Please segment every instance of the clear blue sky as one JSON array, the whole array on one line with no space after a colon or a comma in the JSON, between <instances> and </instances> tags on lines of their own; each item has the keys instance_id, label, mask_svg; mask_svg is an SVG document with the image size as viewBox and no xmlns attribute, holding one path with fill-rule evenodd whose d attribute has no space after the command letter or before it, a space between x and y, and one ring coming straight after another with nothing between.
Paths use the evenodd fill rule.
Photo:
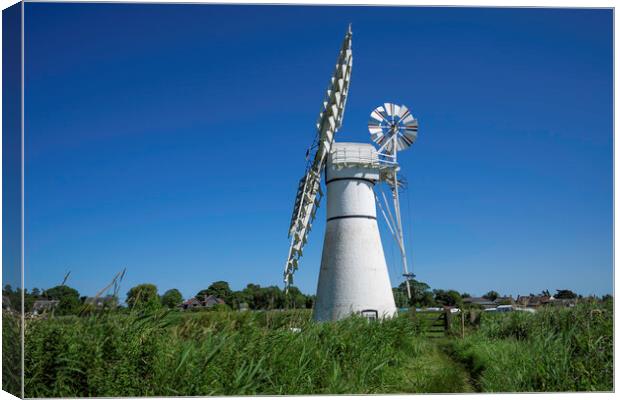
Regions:
<instances>
[{"instance_id":1,"label":"clear blue sky","mask_svg":"<svg viewBox=\"0 0 620 400\"><path fill-rule=\"evenodd\" d=\"M2 11L2 29L3 33L2 44L2 75L3 79L2 90L2 149L3 153L2 162L2 233L2 277L3 285L9 284L14 288L21 287L21 226L22 206L21 167L22 163L21 154L21 27L21 4L18 3Z\"/></svg>"},{"instance_id":2,"label":"clear blue sky","mask_svg":"<svg viewBox=\"0 0 620 400\"><path fill-rule=\"evenodd\" d=\"M371 110L387 100L408 105L420 122L419 141L400 158L409 187L402 200L407 243L417 278L435 287L481 294L490 289L513 295L567 287L583 294L612 292L612 10L313 7L171 5L48 4L27 3L26 8L26 288L58 285L67 269L73 271L68 283L84 294L93 294L124 266L128 269L122 293L136 283L153 282L163 291L176 286L187 298L216 280L227 280L235 290L251 283L280 285L289 242L286 236L296 187L304 168L304 154L315 133L314 124L348 22L353 23L354 68L350 96L338 141L370 141L366 121ZM315 292L323 238L325 211L321 208L295 283L306 293ZM384 234L384 244L394 285L399 277L396 245Z\"/></svg>"}]
</instances>

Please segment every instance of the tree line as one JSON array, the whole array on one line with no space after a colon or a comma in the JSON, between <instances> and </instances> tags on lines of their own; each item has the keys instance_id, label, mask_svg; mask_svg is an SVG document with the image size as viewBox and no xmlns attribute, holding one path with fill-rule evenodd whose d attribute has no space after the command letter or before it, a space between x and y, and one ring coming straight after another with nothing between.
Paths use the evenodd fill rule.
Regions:
<instances>
[{"instance_id":1,"label":"tree line","mask_svg":"<svg viewBox=\"0 0 620 400\"><path fill-rule=\"evenodd\" d=\"M215 296L225 303L214 308L237 310L243 308L254 310L265 310L295 308L313 308L315 296L302 293L297 287L291 287L287 294L277 286L262 287L257 284L250 283L243 290L233 291L227 281L216 281L204 289L198 291L193 297L201 301L207 296ZM104 308L150 310L162 308L174 309L180 306L184 300L180 291L173 288L160 294L156 285L149 283L145 283L130 288L125 297L125 305L120 304L118 294L105 296ZM395 301L397 307L424 307L463 306L463 299L471 297L469 293L454 290L432 289L426 283L415 280L409 280L412 298L408 299L405 281L392 289ZM77 290L66 285L60 285L45 290L34 288L30 291L24 290L24 311L28 313L33 311L34 303L38 300L58 300L58 304L53 308L56 315L66 315L77 314L94 307L85 296L81 296ZM21 289L14 290L9 284L3 288L3 295L15 309L21 303ZM553 297L560 299L582 298L583 297L569 290L557 290ZM497 291L491 290L482 296L491 301L504 298ZM549 290L545 290L538 296L550 296ZM603 300L612 296L604 295Z\"/></svg>"},{"instance_id":2,"label":"tree line","mask_svg":"<svg viewBox=\"0 0 620 400\"><path fill-rule=\"evenodd\" d=\"M290 287L287 294L277 286L262 287L257 284L248 284L244 289L237 291L232 290L228 282L224 281L217 281L196 293L193 297L201 301L210 295L223 300L225 308L234 309L246 308L254 310L263 310L293 308L312 308L315 296L303 294L297 287ZM173 308L177 307L184 301L181 292L177 289L169 289L160 296L155 285L146 283L136 286L129 290L126 301L127 307L154 308L162 307Z\"/></svg>"},{"instance_id":3,"label":"tree line","mask_svg":"<svg viewBox=\"0 0 620 400\"><path fill-rule=\"evenodd\" d=\"M196 293L193 297L200 300L212 295L221 300L225 303L216 307L218 309L234 309L247 308L253 310L264 310L294 308L312 308L316 296L303 294L297 287L290 287L287 294L277 286L262 287L257 284L248 284L244 289L237 291L232 290L228 282L224 281L217 281ZM181 292L175 288L166 291L160 294L156 285L149 283L145 283L131 287L125 297L125 305L120 304L118 293L102 297L103 306L109 308L152 310L162 308L174 309L180 306L184 300ZM57 300L58 304L54 308L54 314L59 315L66 315L77 314L94 305L90 304L88 296L81 296L78 290L67 285L60 285L44 290L34 287L30 292L27 288L24 292L24 312L29 313L33 311L34 304L38 300ZM7 299L13 309L17 308L21 302L21 289L13 289L9 284L3 288L3 300Z\"/></svg>"},{"instance_id":4,"label":"tree line","mask_svg":"<svg viewBox=\"0 0 620 400\"><path fill-rule=\"evenodd\" d=\"M407 293L406 282L402 282L398 287L393 288L393 292L396 304L398 308L411 306L420 307L434 307L453 306L462 307L464 303L464 299L473 297L469 293L465 292L461 293L455 290L433 289L432 291L428 284L413 279L409 281L412 299L408 299ZM498 304L510 304L509 295L501 296L496 290L491 290L480 297L493 301L498 301ZM557 289L553 297L557 299L580 299L584 297L568 289ZM538 294L529 293L529 296L546 296L550 298L551 294L548 290L544 290ZM608 300L612 296L608 294L601 297L602 300Z\"/></svg>"}]
</instances>

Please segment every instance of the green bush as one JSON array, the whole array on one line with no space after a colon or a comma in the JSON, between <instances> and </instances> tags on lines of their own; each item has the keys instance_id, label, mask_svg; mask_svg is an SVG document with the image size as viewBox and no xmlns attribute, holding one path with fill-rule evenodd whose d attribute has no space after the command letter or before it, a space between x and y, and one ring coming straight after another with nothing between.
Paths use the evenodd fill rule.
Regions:
<instances>
[{"instance_id":1,"label":"green bush","mask_svg":"<svg viewBox=\"0 0 620 400\"><path fill-rule=\"evenodd\" d=\"M613 323L611 306L584 302L573 308L549 308L539 310L536 314L522 313L483 314L479 330L463 340L453 341L450 347L453 356L467 365L482 391L516 392L527 391L609 391L613 389Z\"/></svg>"}]
</instances>

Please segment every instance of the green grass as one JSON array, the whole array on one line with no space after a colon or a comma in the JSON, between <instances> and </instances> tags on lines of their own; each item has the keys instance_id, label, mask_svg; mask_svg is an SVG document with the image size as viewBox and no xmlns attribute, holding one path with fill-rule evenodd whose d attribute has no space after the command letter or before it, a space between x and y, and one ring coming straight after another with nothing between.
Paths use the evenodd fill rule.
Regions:
<instances>
[{"instance_id":1,"label":"green grass","mask_svg":"<svg viewBox=\"0 0 620 400\"><path fill-rule=\"evenodd\" d=\"M21 317L11 312L7 312L3 310L2 321L2 390L6 391L16 396L21 396Z\"/></svg>"},{"instance_id":2,"label":"green grass","mask_svg":"<svg viewBox=\"0 0 620 400\"><path fill-rule=\"evenodd\" d=\"M496 315L484 314L479 329L470 328L464 339L451 336L429 339L426 330L432 324L414 313L379 323L354 317L334 323L313 323L309 311L158 313L144 315L109 313L86 317L68 317L26 321L25 389L27 397L232 395L421 393L600 390L612 390L612 306L581 305L574 309L550 310L534 314L511 313Z\"/></svg>"},{"instance_id":3,"label":"green grass","mask_svg":"<svg viewBox=\"0 0 620 400\"><path fill-rule=\"evenodd\" d=\"M581 304L573 309L546 309L534 314L520 313L484 314L479 329L467 335L465 339L451 341L445 349L455 359L466 365L476 383L477 389L486 392L593 391L611 391L613 387L613 326L611 303L604 307L592 304Z\"/></svg>"},{"instance_id":4,"label":"green grass","mask_svg":"<svg viewBox=\"0 0 620 400\"><path fill-rule=\"evenodd\" d=\"M161 313L141 316L103 315L96 317L29 321L26 331L26 397L213 395L276 394L404 393L417 392L457 392L469 390L466 371L453 368L453 362L433 344L420 335L420 327L416 322L405 316L381 323L370 323L360 318L352 318L335 323L312 323L309 312L269 312ZM289 328L301 328L300 333Z\"/></svg>"}]
</instances>

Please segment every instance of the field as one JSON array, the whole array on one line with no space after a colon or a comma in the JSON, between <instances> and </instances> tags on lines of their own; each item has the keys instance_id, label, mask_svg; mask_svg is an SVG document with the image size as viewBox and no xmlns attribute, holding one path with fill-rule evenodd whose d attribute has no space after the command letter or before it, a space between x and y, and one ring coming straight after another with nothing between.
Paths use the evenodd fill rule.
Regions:
<instances>
[{"instance_id":1,"label":"field","mask_svg":"<svg viewBox=\"0 0 620 400\"><path fill-rule=\"evenodd\" d=\"M107 313L88 317L70 317L26 321L25 393L27 397L143 396L289 394L441 393L482 391L609 391L613 389L613 346L611 304L579 304L574 309L552 309L534 314L519 313L483 314L479 324L468 324L464 338L457 332L438 338L428 338L426 322L415 314L406 314L380 324L353 317L336 323L312 323L309 311L231 312L206 312L198 313L158 312L144 315Z\"/></svg>"}]
</instances>

